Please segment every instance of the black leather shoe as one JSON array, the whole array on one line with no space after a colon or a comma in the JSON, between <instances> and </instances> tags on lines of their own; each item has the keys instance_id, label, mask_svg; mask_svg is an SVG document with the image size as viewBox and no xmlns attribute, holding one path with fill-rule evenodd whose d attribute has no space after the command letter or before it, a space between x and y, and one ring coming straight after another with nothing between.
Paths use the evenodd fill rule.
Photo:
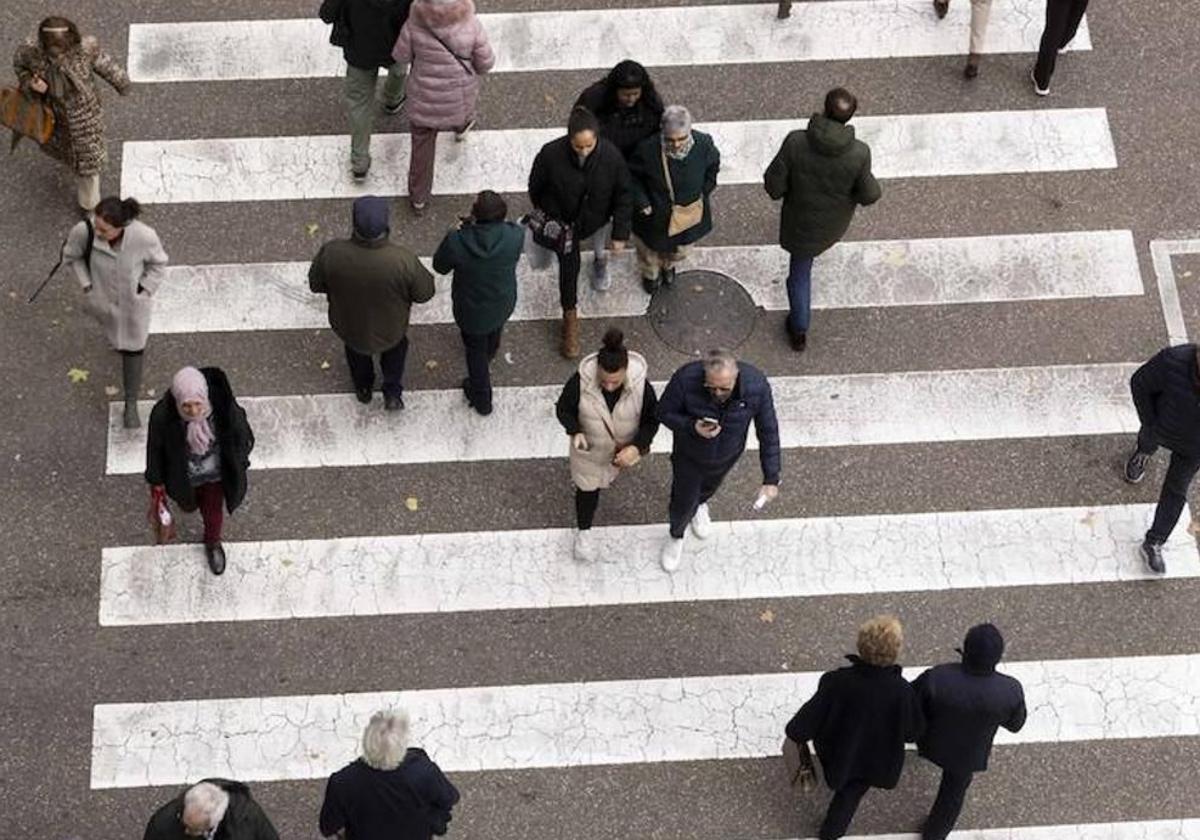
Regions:
<instances>
[{"instance_id":1,"label":"black leather shoe","mask_svg":"<svg viewBox=\"0 0 1200 840\"><path fill-rule=\"evenodd\" d=\"M226 566L226 557L223 546L219 543L205 545L205 554L208 565L213 574L218 576L224 573Z\"/></svg>"},{"instance_id":2,"label":"black leather shoe","mask_svg":"<svg viewBox=\"0 0 1200 840\"><path fill-rule=\"evenodd\" d=\"M805 350L807 337L805 332L797 332L792 329L789 318L785 317L784 322L785 330L789 338L790 345L794 351L801 352Z\"/></svg>"},{"instance_id":3,"label":"black leather shoe","mask_svg":"<svg viewBox=\"0 0 1200 840\"><path fill-rule=\"evenodd\" d=\"M660 278L654 278L642 277L642 284L646 293L651 295L655 294L660 286Z\"/></svg>"},{"instance_id":4,"label":"black leather shoe","mask_svg":"<svg viewBox=\"0 0 1200 840\"><path fill-rule=\"evenodd\" d=\"M668 287L672 287L675 281L676 275L676 269L672 267L660 270L660 277L663 284Z\"/></svg>"},{"instance_id":5,"label":"black leather shoe","mask_svg":"<svg viewBox=\"0 0 1200 840\"><path fill-rule=\"evenodd\" d=\"M1148 568L1153 572L1160 575L1165 574L1166 570L1165 563L1162 553L1162 544L1145 540L1141 546L1140 553Z\"/></svg>"},{"instance_id":6,"label":"black leather shoe","mask_svg":"<svg viewBox=\"0 0 1200 840\"><path fill-rule=\"evenodd\" d=\"M403 409L405 406L401 397L397 395L398 396L385 395L384 404L385 411L397 411Z\"/></svg>"},{"instance_id":7,"label":"black leather shoe","mask_svg":"<svg viewBox=\"0 0 1200 840\"><path fill-rule=\"evenodd\" d=\"M356 388L355 391L356 397L359 402L365 404L369 404L372 399L372 388L368 387L366 388Z\"/></svg>"},{"instance_id":8,"label":"black leather shoe","mask_svg":"<svg viewBox=\"0 0 1200 840\"><path fill-rule=\"evenodd\" d=\"M949 3L948 0L934 0L933 4L935 13L938 18L941 19L945 18L948 12Z\"/></svg>"}]
</instances>

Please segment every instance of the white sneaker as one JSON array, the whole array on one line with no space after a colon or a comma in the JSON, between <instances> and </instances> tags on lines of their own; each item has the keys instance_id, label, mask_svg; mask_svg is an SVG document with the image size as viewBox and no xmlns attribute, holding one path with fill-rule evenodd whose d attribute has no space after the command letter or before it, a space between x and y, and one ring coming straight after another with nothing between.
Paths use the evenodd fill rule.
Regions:
<instances>
[{"instance_id":1,"label":"white sneaker","mask_svg":"<svg viewBox=\"0 0 1200 840\"><path fill-rule=\"evenodd\" d=\"M1050 90L1048 86L1044 88L1040 86L1036 78L1035 71L1031 70L1030 76L1035 93L1039 96L1044 97L1050 95Z\"/></svg>"},{"instance_id":2,"label":"white sneaker","mask_svg":"<svg viewBox=\"0 0 1200 840\"><path fill-rule=\"evenodd\" d=\"M681 563L684 539L680 538L669 537L667 541L665 542L661 551L660 560L663 570L669 573L676 571L680 566Z\"/></svg>"},{"instance_id":3,"label":"white sneaker","mask_svg":"<svg viewBox=\"0 0 1200 840\"><path fill-rule=\"evenodd\" d=\"M574 546L574 556L576 560L581 563L591 564L595 562L597 558L597 546L592 532L589 528L588 530L577 530L575 535Z\"/></svg>"},{"instance_id":4,"label":"white sneaker","mask_svg":"<svg viewBox=\"0 0 1200 840\"><path fill-rule=\"evenodd\" d=\"M700 504L690 524L691 529L694 535L699 539L704 540L711 536L713 529L708 507L707 503Z\"/></svg>"},{"instance_id":5,"label":"white sneaker","mask_svg":"<svg viewBox=\"0 0 1200 840\"><path fill-rule=\"evenodd\" d=\"M1057 50L1058 54L1061 55L1065 54L1070 51L1072 41Z\"/></svg>"}]
</instances>

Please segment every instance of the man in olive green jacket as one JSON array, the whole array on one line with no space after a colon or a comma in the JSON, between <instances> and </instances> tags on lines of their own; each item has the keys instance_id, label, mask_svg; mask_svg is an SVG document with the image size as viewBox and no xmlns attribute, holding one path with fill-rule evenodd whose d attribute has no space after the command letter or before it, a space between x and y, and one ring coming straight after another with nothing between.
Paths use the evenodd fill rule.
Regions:
<instances>
[{"instance_id":1,"label":"man in olive green jacket","mask_svg":"<svg viewBox=\"0 0 1200 840\"><path fill-rule=\"evenodd\" d=\"M357 397L361 403L371 403L375 374L372 356L379 353L385 409L392 411L402 409L403 376L408 346L407 331L412 305L429 301L434 295L434 278L412 251L389 240L389 208L386 199L374 196L362 196L353 205L353 236L348 239L331 241L322 246L308 271L311 291L328 296L330 326L344 344L346 357Z\"/></svg>"},{"instance_id":2,"label":"man in olive green jacket","mask_svg":"<svg viewBox=\"0 0 1200 840\"><path fill-rule=\"evenodd\" d=\"M823 114L813 114L806 128L790 132L764 175L764 187L772 199L783 199L780 227L780 245L791 254L787 282L790 312L785 324L794 350L804 351L810 321L812 260L841 240L848 228L857 206L874 204L881 196L881 189L871 170L870 147L855 138L854 128L846 125L858 107L854 96L841 87L828 92Z\"/></svg>"}]
</instances>

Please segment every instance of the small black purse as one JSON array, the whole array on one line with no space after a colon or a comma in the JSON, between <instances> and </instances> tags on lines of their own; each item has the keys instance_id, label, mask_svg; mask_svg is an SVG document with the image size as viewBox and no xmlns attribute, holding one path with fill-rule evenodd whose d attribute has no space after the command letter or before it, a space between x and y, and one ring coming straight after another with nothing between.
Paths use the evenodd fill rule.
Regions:
<instances>
[{"instance_id":1,"label":"small black purse","mask_svg":"<svg viewBox=\"0 0 1200 840\"><path fill-rule=\"evenodd\" d=\"M539 208L534 208L521 220L529 229L536 244L561 256L571 254L575 247L575 238L573 225L558 221Z\"/></svg>"}]
</instances>

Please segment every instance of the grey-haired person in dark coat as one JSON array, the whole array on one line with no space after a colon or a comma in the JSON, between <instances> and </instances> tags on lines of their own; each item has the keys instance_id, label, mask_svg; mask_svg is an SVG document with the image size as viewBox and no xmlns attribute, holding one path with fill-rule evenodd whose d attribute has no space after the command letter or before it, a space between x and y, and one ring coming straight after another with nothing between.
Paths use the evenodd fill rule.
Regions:
<instances>
[{"instance_id":1,"label":"grey-haired person in dark coat","mask_svg":"<svg viewBox=\"0 0 1200 840\"><path fill-rule=\"evenodd\" d=\"M994 625L986 623L972 627L967 633L961 650L962 662L941 664L924 671L913 683L926 723L925 733L917 742L920 755L942 768L942 777L936 799L922 833L923 840L946 840L961 811L965 795L975 773L986 770L994 738L999 726L1016 733L1023 727L1027 716L1023 688L1016 679L995 671L1004 651L1004 638Z\"/></svg>"},{"instance_id":2,"label":"grey-haired person in dark coat","mask_svg":"<svg viewBox=\"0 0 1200 840\"><path fill-rule=\"evenodd\" d=\"M252 797L248 787L240 782L214 778L199 782L181 793L158 809L149 821L143 840L188 840L192 838L206 838L210 840L279 840L279 835L264 811Z\"/></svg>"}]
</instances>

